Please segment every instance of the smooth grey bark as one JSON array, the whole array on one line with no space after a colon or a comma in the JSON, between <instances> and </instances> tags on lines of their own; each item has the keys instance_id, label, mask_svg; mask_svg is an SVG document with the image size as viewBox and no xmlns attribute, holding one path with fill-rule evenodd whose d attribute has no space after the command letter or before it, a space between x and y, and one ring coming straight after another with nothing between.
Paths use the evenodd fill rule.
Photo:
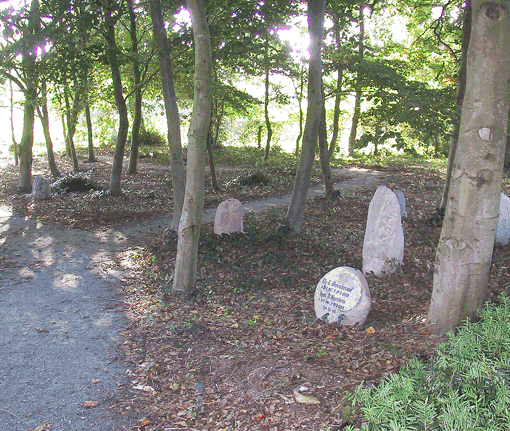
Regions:
<instances>
[{"instance_id":1,"label":"smooth grey bark","mask_svg":"<svg viewBox=\"0 0 510 431\"><path fill-rule=\"evenodd\" d=\"M134 96L134 114L131 132L131 144L130 157L128 167L128 174L137 174L137 167L139 147L139 140L140 128L142 120L142 92L140 84L141 80L141 74L138 59L138 45L136 19L134 8L133 0L127 0L128 11L130 22L131 51L133 58L133 74Z\"/></svg>"},{"instance_id":2,"label":"smooth grey bark","mask_svg":"<svg viewBox=\"0 0 510 431\"><path fill-rule=\"evenodd\" d=\"M340 109L341 97L341 93L343 78L343 72L344 66L342 62L338 59L337 68L337 73L335 101L334 106L333 123L333 127L331 139L329 146L329 159L331 160L334 156L336 152L338 144L339 127ZM339 25L340 27L338 16L333 16L335 36L336 43L338 48L340 48L340 32Z\"/></svg>"},{"instance_id":3,"label":"smooth grey bark","mask_svg":"<svg viewBox=\"0 0 510 431\"><path fill-rule=\"evenodd\" d=\"M37 93L38 71L36 60L35 49L31 40L27 40L23 45L22 52L22 65L25 82L24 94L25 98L22 135L19 148L19 191L27 193L31 192L32 188L32 178L33 146L34 128L35 112L37 104ZM31 5L27 36L32 38L40 31L40 13L38 0L32 0Z\"/></svg>"},{"instance_id":4,"label":"smooth grey bark","mask_svg":"<svg viewBox=\"0 0 510 431\"><path fill-rule=\"evenodd\" d=\"M361 106L362 76L361 64L364 57L364 17L363 12L364 4L361 4L359 8L359 24L360 30L359 37L358 66L356 78L356 84L355 103L350 133L348 143L348 152L349 156L354 156L354 142L355 142L360 115Z\"/></svg>"},{"instance_id":5,"label":"smooth grey bark","mask_svg":"<svg viewBox=\"0 0 510 431\"><path fill-rule=\"evenodd\" d=\"M510 135L507 130L506 149L505 154L504 165L505 167L509 167L510 165Z\"/></svg>"},{"instance_id":6,"label":"smooth grey bark","mask_svg":"<svg viewBox=\"0 0 510 431\"><path fill-rule=\"evenodd\" d=\"M456 152L459 133L460 121L462 106L466 88L466 79L467 57L468 50L471 32L472 20L471 1L469 0L466 5L463 20L463 27L461 47L461 62L459 70L455 106L455 110L452 127L452 133L449 152L445 182L443 189L441 201L439 208L444 211L447 205L447 199L450 187L454 159Z\"/></svg>"},{"instance_id":7,"label":"smooth grey bark","mask_svg":"<svg viewBox=\"0 0 510 431\"><path fill-rule=\"evenodd\" d=\"M48 161L48 165L51 173L55 179L59 177L60 173L56 165L53 148L53 144L51 138L49 126L49 115L47 105L46 94L47 92L46 87L46 83L44 80L41 84L41 91L43 95L43 101L41 105L42 112L38 109L38 113L40 118L46 145Z\"/></svg>"},{"instance_id":8,"label":"smooth grey bark","mask_svg":"<svg viewBox=\"0 0 510 431\"><path fill-rule=\"evenodd\" d=\"M64 95L66 111L67 128L66 141L66 150L67 154L71 157L73 164L73 171L79 171L79 165L74 144L74 136L78 120L79 104L79 98L80 96L79 91L77 88L77 82L75 82L75 95L73 101L73 107L71 110L67 86L65 86L64 91Z\"/></svg>"},{"instance_id":9,"label":"smooth grey bark","mask_svg":"<svg viewBox=\"0 0 510 431\"><path fill-rule=\"evenodd\" d=\"M265 121L267 134L266 135L266 144L264 156L264 161L267 161L269 156L270 150L270 146L272 135L272 129L269 114L269 105L270 73L269 44L269 30L268 28L266 33L265 50L265 88L264 111Z\"/></svg>"},{"instance_id":10,"label":"smooth grey bark","mask_svg":"<svg viewBox=\"0 0 510 431\"><path fill-rule=\"evenodd\" d=\"M321 47L323 36L323 29L325 0L308 0L308 20L310 39L310 53L308 87L308 100L306 120L300 159L296 174L291 200L286 217L286 222L289 228L295 232L299 232L301 224L309 186L311 171L313 166L318 137L321 113L323 105Z\"/></svg>"},{"instance_id":11,"label":"smooth grey bark","mask_svg":"<svg viewBox=\"0 0 510 431\"><path fill-rule=\"evenodd\" d=\"M167 126L167 135L170 151L170 158L173 194L173 228L175 232L178 232L184 199L185 189L185 175L182 151L181 137L178 108L174 85L172 65L170 54L170 50L162 15L160 0L150 0L149 3L154 35L158 49L158 55L165 107Z\"/></svg>"},{"instance_id":12,"label":"smooth grey bark","mask_svg":"<svg viewBox=\"0 0 510 431\"><path fill-rule=\"evenodd\" d=\"M127 107L123 94L120 67L120 61L117 54L119 54L115 39L115 20L111 15L111 11L105 10L105 31L104 36L107 43L107 56L111 71L115 100L119 116L119 125L110 179L110 192L113 196L117 196L121 194L121 180L123 164L124 151L127 138L129 125Z\"/></svg>"},{"instance_id":13,"label":"smooth grey bark","mask_svg":"<svg viewBox=\"0 0 510 431\"><path fill-rule=\"evenodd\" d=\"M207 139L211 116L212 92L212 64L209 31L204 7L203 0L185 0L192 19L195 59L194 96L192 117L188 137L188 149L186 187L184 203L178 233L178 241L176 261L172 291L172 295L182 299L189 298L195 289L197 269L198 246L204 202L204 191L205 159Z\"/></svg>"},{"instance_id":14,"label":"smooth grey bark","mask_svg":"<svg viewBox=\"0 0 510 431\"><path fill-rule=\"evenodd\" d=\"M329 151L327 139L326 120L326 112L325 105L323 102L321 113L318 138L319 146L320 161L324 184L325 196L330 197L333 195L334 191L329 155ZM324 91L323 93L323 99L324 97Z\"/></svg>"},{"instance_id":15,"label":"smooth grey bark","mask_svg":"<svg viewBox=\"0 0 510 431\"><path fill-rule=\"evenodd\" d=\"M94 151L93 136L93 129L91 115L89 101L88 103L88 96L85 102L85 113L87 129L88 149L88 162L95 162L96 159Z\"/></svg>"},{"instance_id":16,"label":"smooth grey bark","mask_svg":"<svg viewBox=\"0 0 510 431\"><path fill-rule=\"evenodd\" d=\"M488 2L473 0L472 5L473 22L468 55L466 91L463 104L457 152L454 159L450 191L437 252L432 298L427 317L430 333L441 333L452 330L466 318L476 319L477 311L486 299L487 289L498 217L510 98L510 29L510 0Z\"/></svg>"}]
</instances>

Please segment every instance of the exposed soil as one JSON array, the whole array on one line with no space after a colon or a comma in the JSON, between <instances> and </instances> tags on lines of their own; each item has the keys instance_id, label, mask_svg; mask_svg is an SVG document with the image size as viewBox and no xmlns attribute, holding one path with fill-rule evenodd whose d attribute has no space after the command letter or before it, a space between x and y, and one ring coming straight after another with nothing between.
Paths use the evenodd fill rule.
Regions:
<instances>
[{"instance_id":1,"label":"exposed soil","mask_svg":"<svg viewBox=\"0 0 510 431\"><path fill-rule=\"evenodd\" d=\"M245 234L217 237L210 223L203 226L199 255L197 293L192 301L182 302L168 297L176 251L176 236L163 225L160 230L135 239L113 258L117 268L129 268L132 277L123 284L130 323L124 333L123 349L128 362L131 386L117 396L116 407L121 412L137 415L138 421L133 430L169 430L186 429L209 430L341 430L348 424L360 425L362 418L347 400L347 394L360 384L375 385L389 372L396 371L413 356L426 360L432 356L440 339L427 333L424 322L432 290L435 248L441 229L428 221L439 203L444 174L434 168L405 162L389 166L359 165L343 166L367 169L367 175L379 171L379 180L392 189L401 189L405 195L408 216L404 221L405 249L403 268L394 275L368 279L372 297L372 309L364 327L346 327L327 324L315 318L313 303L314 289L321 277L336 266L361 267L361 254L368 207L377 185L368 181L364 187L342 190L339 196L329 199L317 197L308 202L300 235L287 235L281 228L285 211L277 208L270 211L248 213L245 218ZM65 227L95 230L117 227L125 223L171 214L171 185L168 170L147 168L141 163L139 175L125 177L123 181L124 195L118 199L101 192L54 195L50 201L35 202L28 196L15 194L16 174L11 167L4 171L0 199L13 207L15 213ZM272 179L269 184L242 186L239 181L241 174L254 171L249 166L218 171L223 192L215 192L208 184L205 206L211 208L230 196L243 201L286 195L293 188L292 169L273 167L264 171ZM508 266L510 251L508 246L495 249L488 299L493 300L510 286ZM106 186L109 175L109 163L102 161L94 164L94 180ZM346 168L336 171L336 182L348 181L352 176ZM320 183L320 172L314 171L313 182ZM503 191L510 193L510 185L506 179Z\"/></svg>"}]
</instances>

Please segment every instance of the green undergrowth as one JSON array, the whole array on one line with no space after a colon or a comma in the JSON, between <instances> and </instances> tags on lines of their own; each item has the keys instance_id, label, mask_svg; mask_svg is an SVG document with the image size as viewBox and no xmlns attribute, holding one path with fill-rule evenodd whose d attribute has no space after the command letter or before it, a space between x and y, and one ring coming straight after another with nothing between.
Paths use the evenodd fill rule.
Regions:
<instances>
[{"instance_id":1,"label":"green undergrowth","mask_svg":"<svg viewBox=\"0 0 510 431\"><path fill-rule=\"evenodd\" d=\"M450 333L447 341L439 345L436 357L428 363L413 359L397 373L391 374L375 389L367 388L364 384L360 385L351 397L353 404L360 405L366 421L361 429L374 431L385 430L428 430L432 431L491 430L508 430L510 422L510 307L508 298L504 298L500 304L487 304L481 313L481 319L475 323L468 321L458 329L456 334Z\"/></svg>"}]
</instances>

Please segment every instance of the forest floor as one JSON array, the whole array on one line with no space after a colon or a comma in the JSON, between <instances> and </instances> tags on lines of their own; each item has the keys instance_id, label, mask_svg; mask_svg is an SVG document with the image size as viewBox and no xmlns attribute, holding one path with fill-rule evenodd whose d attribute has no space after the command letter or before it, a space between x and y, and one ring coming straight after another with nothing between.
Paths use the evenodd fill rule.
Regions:
<instances>
[{"instance_id":1,"label":"forest floor","mask_svg":"<svg viewBox=\"0 0 510 431\"><path fill-rule=\"evenodd\" d=\"M116 396L115 409L138 418L131 430L340 430L349 424L360 425L363 418L347 397L359 385L373 386L414 357L426 360L432 356L441 339L427 334L424 321L431 296L435 251L441 228L430 221L440 199L444 178L444 163L420 159L396 158L336 163L335 183L348 182L354 172L369 175L377 174L378 182L367 181L364 187L345 188L334 198L316 197L308 201L300 235L282 233L285 207L246 213L243 234L215 236L212 223L204 224L200 238L197 292L192 301L183 302L168 297L176 251L176 236L164 225L131 238L109 264L129 268L131 276L122 282L129 321L122 344L131 384ZM91 231L115 229L149 219L168 220L172 207L170 174L158 158L142 160L138 175L124 175L122 197L113 197L104 192L54 194L51 200L35 202L29 196L16 193L17 175L13 166L1 170L0 204L8 205L16 216L24 216L63 228ZM313 296L316 284L328 272L339 265L361 268L363 239L369 203L379 183L404 192L408 216L403 221L405 241L404 264L393 276L368 278L372 299L372 309L365 324L359 328L326 324L315 317ZM296 162L289 155L257 166L250 151L218 151L218 178L222 192L213 191L207 174L205 208L214 208L224 199L234 197L244 203L290 194ZM489 300L495 300L510 287L510 247L496 247L489 286ZM92 170L93 181L107 188L110 164L102 158L98 163L80 163L84 170ZM35 160L34 172L48 174L41 160ZM321 184L321 171L315 167L311 182ZM262 172L269 182L256 183L253 173ZM502 191L510 193L509 175L506 171ZM60 169L70 171L69 162L59 157Z\"/></svg>"}]
</instances>

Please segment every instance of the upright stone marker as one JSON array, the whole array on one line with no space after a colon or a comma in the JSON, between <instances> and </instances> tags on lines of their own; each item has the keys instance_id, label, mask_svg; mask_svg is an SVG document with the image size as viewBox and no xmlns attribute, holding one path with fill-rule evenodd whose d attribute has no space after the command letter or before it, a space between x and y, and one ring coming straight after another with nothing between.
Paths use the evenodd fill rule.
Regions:
<instances>
[{"instance_id":1,"label":"upright stone marker","mask_svg":"<svg viewBox=\"0 0 510 431\"><path fill-rule=\"evenodd\" d=\"M495 241L497 245L508 245L510 238L510 198L503 193L501 193L501 197L499 207L499 214L496 233L496 241Z\"/></svg>"},{"instance_id":2,"label":"upright stone marker","mask_svg":"<svg viewBox=\"0 0 510 431\"><path fill-rule=\"evenodd\" d=\"M370 273L376 276L380 276L386 274L390 274L396 271L403 261L404 237L401 219L401 208L395 193L385 186L379 186L370 204L363 247L363 271L366 275Z\"/></svg>"},{"instance_id":3,"label":"upright stone marker","mask_svg":"<svg viewBox=\"0 0 510 431\"><path fill-rule=\"evenodd\" d=\"M401 218L403 217L407 217L406 205L405 201L405 197L402 191L401 190L397 190L394 192L398 200L400 206L401 214Z\"/></svg>"},{"instance_id":4,"label":"upright stone marker","mask_svg":"<svg viewBox=\"0 0 510 431\"><path fill-rule=\"evenodd\" d=\"M340 321L342 325L347 325L364 324L371 307L371 299L368 284L365 277L362 272L356 269L348 267L338 267L326 274L319 282L315 290L314 303L315 312L318 319L322 319L330 323Z\"/></svg>"},{"instance_id":5,"label":"upright stone marker","mask_svg":"<svg viewBox=\"0 0 510 431\"><path fill-rule=\"evenodd\" d=\"M225 233L227 234L243 232L243 218L244 212L243 207L240 201L236 199L230 198L220 203L216 211L215 218L214 233L220 235Z\"/></svg>"},{"instance_id":6,"label":"upright stone marker","mask_svg":"<svg viewBox=\"0 0 510 431\"><path fill-rule=\"evenodd\" d=\"M50 185L46 179L42 176L34 176L32 186L32 195L35 200L42 200L51 198L51 194Z\"/></svg>"}]
</instances>

